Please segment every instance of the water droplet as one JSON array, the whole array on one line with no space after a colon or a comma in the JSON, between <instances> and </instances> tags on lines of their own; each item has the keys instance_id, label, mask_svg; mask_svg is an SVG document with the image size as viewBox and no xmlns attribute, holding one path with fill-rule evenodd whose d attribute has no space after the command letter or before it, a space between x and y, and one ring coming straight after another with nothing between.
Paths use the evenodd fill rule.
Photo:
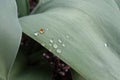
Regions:
<instances>
[{"instance_id":1,"label":"water droplet","mask_svg":"<svg viewBox=\"0 0 120 80\"><path fill-rule=\"evenodd\" d=\"M61 43L62 43L62 40L58 39L58 42Z\"/></svg>"},{"instance_id":2,"label":"water droplet","mask_svg":"<svg viewBox=\"0 0 120 80\"><path fill-rule=\"evenodd\" d=\"M50 41L50 43L53 43L54 42L51 38Z\"/></svg>"},{"instance_id":3,"label":"water droplet","mask_svg":"<svg viewBox=\"0 0 120 80\"><path fill-rule=\"evenodd\" d=\"M59 49L56 50L57 53L61 53L62 51Z\"/></svg>"},{"instance_id":4,"label":"water droplet","mask_svg":"<svg viewBox=\"0 0 120 80\"><path fill-rule=\"evenodd\" d=\"M68 34L67 36L66 34L66 38L69 38Z\"/></svg>"},{"instance_id":5,"label":"water droplet","mask_svg":"<svg viewBox=\"0 0 120 80\"><path fill-rule=\"evenodd\" d=\"M63 47L65 47L65 44L62 44Z\"/></svg>"},{"instance_id":6,"label":"water droplet","mask_svg":"<svg viewBox=\"0 0 120 80\"><path fill-rule=\"evenodd\" d=\"M42 28L38 31L42 34L45 32L43 28Z\"/></svg>"},{"instance_id":7,"label":"water droplet","mask_svg":"<svg viewBox=\"0 0 120 80\"><path fill-rule=\"evenodd\" d=\"M55 49L58 48L57 44L53 44L53 46Z\"/></svg>"},{"instance_id":8,"label":"water droplet","mask_svg":"<svg viewBox=\"0 0 120 80\"><path fill-rule=\"evenodd\" d=\"M39 33L37 32L34 33L35 36L39 36Z\"/></svg>"},{"instance_id":9,"label":"water droplet","mask_svg":"<svg viewBox=\"0 0 120 80\"><path fill-rule=\"evenodd\" d=\"M48 31L50 29L47 28L46 30Z\"/></svg>"},{"instance_id":10,"label":"water droplet","mask_svg":"<svg viewBox=\"0 0 120 80\"><path fill-rule=\"evenodd\" d=\"M107 47L108 46L105 42L104 46Z\"/></svg>"}]
</instances>

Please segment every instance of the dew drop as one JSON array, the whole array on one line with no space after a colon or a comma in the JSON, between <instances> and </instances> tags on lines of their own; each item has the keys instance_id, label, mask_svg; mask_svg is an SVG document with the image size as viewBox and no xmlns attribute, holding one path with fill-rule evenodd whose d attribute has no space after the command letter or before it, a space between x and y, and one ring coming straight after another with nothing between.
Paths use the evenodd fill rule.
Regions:
<instances>
[{"instance_id":1,"label":"dew drop","mask_svg":"<svg viewBox=\"0 0 120 80\"><path fill-rule=\"evenodd\" d=\"M35 36L39 36L39 33L37 32L34 33Z\"/></svg>"},{"instance_id":2,"label":"dew drop","mask_svg":"<svg viewBox=\"0 0 120 80\"><path fill-rule=\"evenodd\" d=\"M53 46L55 49L58 48L57 44L53 44Z\"/></svg>"},{"instance_id":3,"label":"dew drop","mask_svg":"<svg viewBox=\"0 0 120 80\"><path fill-rule=\"evenodd\" d=\"M62 44L63 47L65 47L65 44Z\"/></svg>"},{"instance_id":4,"label":"dew drop","mask_svg":"<svg viewBox=\"0 0 120 80\"><path fill-rule=\"evenodd\" d=\"M61 43L62 43L62 40L58 39L58 42Z\"/></svg>"},{"instance_id":5,"label":"dew drop","mask_svg":"<svg viewBox=\"0 0 120 80\"><path fill-rule=\"evenodd\" d=\"M57 53L61 53L62 51L59 49L56 50Z\"/></svg>"},{"instance_id":6,"label":"dew drop","mask_svg":"<svg viewBox=\"0 0 120 80\"><path fill-rule=\"evenodd\" d=\"M107 47L108 46L105 42L104 46Z\"/></svg>"},{"instance_id":7,"label":"dew drop","mask_svg":"<svg viewBox=\"0 0 120 80\"><path fill-rule=\"evenodd\" d=\"M50 29L47 28L46 30L48 31Z\"/></svg>"},{"instance_id":8,"label":"dew drop","mask_svg":"<svg viewBox=\"0 0 120 80\"><path fill-rule=\"evenodd\" d=\"M54 42L51 38L50 41L50 43L53 43Z\"/></svg>"},{"instance_id":9,"label":"dew drop","mask_svg":"<svg viewBox=\"0 0 120 80\"><path fill-rule=\"evenodd\" d=\"M43 28L42 28L38 31L42 34L45 32Z\"/></svg>"}]
</instances>

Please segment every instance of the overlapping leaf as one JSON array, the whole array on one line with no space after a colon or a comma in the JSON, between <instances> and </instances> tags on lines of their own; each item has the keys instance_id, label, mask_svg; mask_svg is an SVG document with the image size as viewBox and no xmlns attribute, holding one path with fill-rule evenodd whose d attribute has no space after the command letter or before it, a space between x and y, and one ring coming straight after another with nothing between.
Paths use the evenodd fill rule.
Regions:
<instances>
[{"instance_id":1,"label":"overlapping leaf","mask_svg":"<svg viewBox=\"0 0 120 80\"><path fill-rule=\"evenodd\" d=\"M120 21L120 12L118 7L115 1L111 0L49 0L39 6L34 12L38 14L26 17L24 17L20 19L20 23L23 29L24 34L25 33L37 41L63 60L87 80L119 80L120 78L120 68L119 70L120 64L120 60L119 56L120 50ZM44 33L41 32L40 29L43 29Z\"/></svg>"},{"instance_id":2,"label":"overlapping leaf","mask_svg":"<svg viewBox=\"0 0 120 80\"><path fill-rule=\"evenodd\" d=\"M18 16L20 17L25 16L29 14L30 5L29 4L29 0L16 0L16 1L18 8Z\"/></svg>"},{"instance_id":3,"label":"overlapping leaf","mask_svg":"<svg viewBox=\"0 0 120 80\"><path fill-rule=\"evenodd\" d=\"M26 52L27 52L24 46L24 49L22 48L19 49L19 52L17 56L14 64L10 74L9 80L51 80L52 78L52 73L50 72L52 72L50 68L47 63L45 65L44 61L40 61L44 63L40 63L36 65L32 65L31 63L31 65L28 63L29 59L28 61L28 56L26 56ZM40 59L42 57L39 57L43 54L38 53L40 54L37 54Z\"/></svg>"},{"instance_id":4,"label":"overlapping leaf","mask_svg":"<svg viewBox=\"0 0 120 80\"><path fill-rule=\"evenodd\" d=\"M21 32L21 28L18 21L17 14L17 7L15 1L16 0L0 0L0 80L4 80L8 79L8 75L12 66L13 63L16 56L20 41L22 30Z\"/></svg>"}]
</instances>

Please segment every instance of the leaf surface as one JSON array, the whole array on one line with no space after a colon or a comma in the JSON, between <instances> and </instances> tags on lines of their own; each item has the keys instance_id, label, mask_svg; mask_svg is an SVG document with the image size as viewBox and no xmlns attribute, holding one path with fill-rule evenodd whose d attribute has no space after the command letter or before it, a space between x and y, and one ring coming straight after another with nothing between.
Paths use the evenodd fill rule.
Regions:
<instances>
[{"instance_id":1,"label":"leaf surface","mask_svg":"<svg viewBox=\"0 0 120 80\"><path fill-rule=\"evenodd\" d=\"M37 41L68 64L76 71L81 75L87 80L120 80L120 68L119 70L120 64L120 60L119 56L120 50L120 21L120 13L119 8L116 3L115 1L111 0L63 0L49 0L44 3L39 5L35 11L34 10L34 14L27 17L20 18L20 23L23 29L23 32ZM42 32L41 34L41 30L42 28Z\"/></svg>"},{"instance_id":2,"label":"leaf surface","mask_svg":"<svg viewBox=\"0 0 120 80\"><path fill-rule=\"evenodd\" d=\"M22 34L21 28L18 21L17 12L17 7L15 1L16 0L0 0L0 80L4 80L8 78L8 75L13 63L17 53L17 49L18 50L21 37L21 32Z\"/></svg>"}]
</instances>

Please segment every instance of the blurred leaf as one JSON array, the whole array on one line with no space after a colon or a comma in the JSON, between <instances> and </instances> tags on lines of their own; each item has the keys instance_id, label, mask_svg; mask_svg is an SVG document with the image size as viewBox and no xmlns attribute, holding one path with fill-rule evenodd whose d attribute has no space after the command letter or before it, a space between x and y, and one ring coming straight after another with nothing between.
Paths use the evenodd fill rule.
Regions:
<instances>
[{"instance_id":1,"label":"blurred leaf","mask_svg":"<svg viewBox=\"0 0 120 80\"><path fill-rule=\"evenodd\" d=\"M0 80L6 80L8 77L9 72L11 68L17 53L17 49L18 51L21 36L21 32L22 34L21 29L18 21L17 12L17 7L15 1L16 0L0 0Z\"/></svg>"},{"instance_id":2,"label":"blurred leaf","mask_svg":"<svg viewBox=\"0 0 120 80\"><path fill-rule=\"evenodd\" d=\"M32 65L28 64L28 60L26 54L26 50L21 48L19 51L19 52L16 59L13 67L11 71L9 80L51 80L52 76L51 70L49 66L45 64L44 65L42 64L36 65Z\"/></svg>"},{"instance_id":3,"label":"blurred leaf","mask_svg":"<svg viewBox=\"0 0 120 80\"><path fill-rule=\"evenodd\" d=\"M36 15L32 15L27 17L20 18L20 23L23 29L23 32L37 41L44 46L50 51L56 55L69 65L87 80L120 80L120 60L119 56L120 50L120 21L120 12L118 7L116 3L112 0L50 0L42 4L34 11ZM40 29L45 29L41 31L43 32L44 30L44 33L39 33ZM53 40L52 42L50 41Z\"/></svg>"},{"instance_id":4,"label":"blurred leaf","mask_svg":"<svg viewBox=\"0 0 120 80\"><path fill-rule=\"evenodd\" d=\"M21 72L21 73L16 74L19 76L14 76L11 78L9 79L12 80L51 80L52 76L51 78L51 74L50 71L44 70L48 68L46 67L41 67L37 66L39 67L34 67L28 68L22 71Z\"/></svg>"},{"instance_id":5,"label":"blurred leaf","mask_svg":"<svg viewBox=\"0 0 120 80\"><path fill-rule=\"evenodd\" d=\"M18 8L18 16L20 17L25 16L29 14L30 10L29 0L16 0Z\"/></svg>"}]
</instances>

